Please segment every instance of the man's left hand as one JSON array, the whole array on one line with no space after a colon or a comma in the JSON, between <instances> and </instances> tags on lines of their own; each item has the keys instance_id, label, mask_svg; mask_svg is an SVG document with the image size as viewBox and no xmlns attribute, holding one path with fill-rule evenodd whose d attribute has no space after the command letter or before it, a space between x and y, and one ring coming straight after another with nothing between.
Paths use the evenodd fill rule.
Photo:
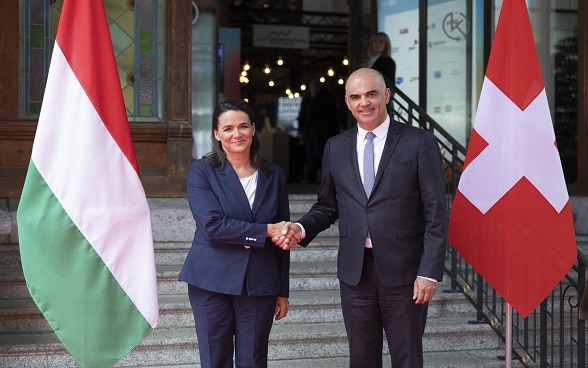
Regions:
<instances>
[{"instance_id":1,"label":"man's left hand","mask_svg":"<svg viewBox=\"0 0 588 368\"><path fill-rule=\"evenodd\" d=\"M414 283L413 300L415 300L415 304L424 304L430 301L433 297L436 291L437 283L422 277L417 277Z\"/></svg>"}]
</instances>

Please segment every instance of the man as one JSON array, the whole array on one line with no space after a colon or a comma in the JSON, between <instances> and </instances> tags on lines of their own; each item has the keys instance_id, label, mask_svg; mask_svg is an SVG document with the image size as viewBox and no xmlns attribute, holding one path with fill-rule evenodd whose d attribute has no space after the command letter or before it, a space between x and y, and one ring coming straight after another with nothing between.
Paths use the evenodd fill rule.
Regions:
<instances>
[{"instance_id":1,"label":"man","mask_svg":"<svg viewBox=\"0 0 588 368\"><path fill-rule=\"evenodd\" d=\"M284 235L275 244L289 250L297 242L305 247L320 232L339 219L339 246L337 266L343 315L349 342L351 368L382 367L383 329L386 334L393 368L412 368L423 367L422 339L426 321L428 304L436 290L436 283L442 279L447 235L448 216L440 150L432 133L390 120L386 108L391 92L386 86L383 76L377 70L362 68L351 74L346 84L345 102L357 122L357 126L330 139L326 144L323 157L323 172L316 202L307 214L295 223L287 223L283 230ZM374 133L373 150L364 151L365 145L369 147L368 132ZM375 172L372 189L363 186ZM373 162L363 162L364 158L373 156Z\"/></svg>"}]
</instances>

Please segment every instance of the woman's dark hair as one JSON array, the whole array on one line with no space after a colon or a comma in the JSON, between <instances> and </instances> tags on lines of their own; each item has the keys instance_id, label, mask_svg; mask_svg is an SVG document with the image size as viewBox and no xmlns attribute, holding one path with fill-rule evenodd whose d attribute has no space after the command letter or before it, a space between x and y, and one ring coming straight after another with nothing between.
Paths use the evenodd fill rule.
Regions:
<instances>
[{"instance_id":1,"label":"woman's dark hair","mask_svg":"<svg viewBox=\"0 0 588 368\"><path fill-rule=\"evenodd\" d=\"M241 99L232 99L220 103L216 107L213 113L212 120L211 141L212 139L212 151L203 156L211 165L219 168L225 165L226 161L226 154L222 147L221 142L217 141L214 135L214 130L218 131L219 118L221 114L230 111L241 111L247 114L252 125L254 125L253 115L254 115L252 108L248 103ZM258 168L265 169L263 160L260 155L260 143L257 135L252 135L252 144L250 150L250 159L253 167Z\"/></svg>"}]
</instances>

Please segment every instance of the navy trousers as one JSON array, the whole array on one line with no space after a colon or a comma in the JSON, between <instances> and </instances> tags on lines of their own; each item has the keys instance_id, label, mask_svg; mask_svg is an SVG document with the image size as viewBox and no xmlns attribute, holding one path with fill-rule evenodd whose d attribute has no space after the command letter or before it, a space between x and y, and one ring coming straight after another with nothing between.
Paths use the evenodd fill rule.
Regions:
<instances>
[{"instance_id":1,"label":"navy trousers","mask_svg":"<svg viewBox=\"0 0 588 368\"><path fill-rule=\"evenodd\" d=\"M362 274L359 284L354 286L340 282L340 290L343 315L348 338L350 353L350 368L382 368L383 335L386 335L393 368L423 368L423 353L422 340L427 316L428 304L415 305L413 298L413 284L396 287L387 287L380 282L373 256L365 255Z\"/></svg>"},{"instance_id":2,"label":"navy trousers","mask_svg":"<svg viewBox=\"0 0 588 368\"><path fill-rule=\"evenodd\" d=\"M268 342L274 316L277 296L230 295L208 291L188 284L188 293L194 316L201 364L201 368L233 368L233 354L236 368L267 368Z\"/></svg>"}]
</instances>

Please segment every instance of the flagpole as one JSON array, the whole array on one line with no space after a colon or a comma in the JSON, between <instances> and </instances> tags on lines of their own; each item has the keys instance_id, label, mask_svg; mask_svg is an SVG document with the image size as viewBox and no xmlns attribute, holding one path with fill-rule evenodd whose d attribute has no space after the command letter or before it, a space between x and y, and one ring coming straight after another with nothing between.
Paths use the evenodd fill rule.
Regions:
<instances>
[{"instance_id":1,"label":"flagpole","mask_svg":"<svg viewBox=\"0 0 588 368\"><path fill-rule=\"evenodd\" d=\"M505 360L506 364L505 368L511 368L511 363L512 341L512 306L507 302L506 327L506 347Z\"/></svg>"}]
</instances>

